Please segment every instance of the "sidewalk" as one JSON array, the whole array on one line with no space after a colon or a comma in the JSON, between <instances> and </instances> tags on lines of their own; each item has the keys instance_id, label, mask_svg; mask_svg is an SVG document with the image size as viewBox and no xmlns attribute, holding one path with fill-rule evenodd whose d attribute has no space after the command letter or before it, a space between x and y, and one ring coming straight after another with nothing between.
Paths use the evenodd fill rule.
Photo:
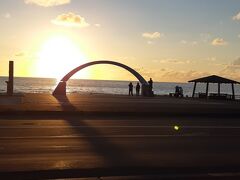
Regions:
<instances>
[{"instance_id":1,"label":"sidewalk","mask_svg":"<svg viewBox=\"0 0 240 180\"><path fill-rule=\"evenodd\" d=\"M63 96L55 97L50 94L24 94L20 95L16 95L12 97L0 95L0 114L21 113L57 113L102 114L114 114L151 115L219 115L240 116L240 103L238 102L214 101L200 100L188 98L180 99L162 96L150 98L142 97L132 97L120 95L112 95L96 94L92 95L74 94Z\"/></svg>"}]
</instances>

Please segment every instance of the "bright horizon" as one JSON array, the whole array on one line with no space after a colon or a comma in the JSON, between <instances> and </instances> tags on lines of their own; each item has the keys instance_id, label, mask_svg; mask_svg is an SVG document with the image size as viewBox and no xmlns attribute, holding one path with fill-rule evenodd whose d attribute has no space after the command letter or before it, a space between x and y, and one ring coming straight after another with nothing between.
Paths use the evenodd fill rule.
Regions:
<instances>
[{"instance_id":1,"label":"bright horizon","mask_svg":"<svg viewBox=\"0 0 240 180\"><path fill-rule=\"evenodd\" d=\"M199 1L191 0L174 1L158 0L93 0L89 1L83 0L9 0L0 2L0 23L2 24L0 36L0 46L1 50L0 57L0 76L8 76L8 60L15 60L15 77L46 77L60 79L71 70L80 65L89 61L100 60L113 60L127 65L138 71L146 79L152 77L154 81L163 82L186 82L192 79L214 74L240 81L240 1L228 0L203 0ZM75 78L87 79L118 80L136 80L134 76L121 68L109 65L97 65L86 69L76 74Z\"/></svg>"}]
</instances>

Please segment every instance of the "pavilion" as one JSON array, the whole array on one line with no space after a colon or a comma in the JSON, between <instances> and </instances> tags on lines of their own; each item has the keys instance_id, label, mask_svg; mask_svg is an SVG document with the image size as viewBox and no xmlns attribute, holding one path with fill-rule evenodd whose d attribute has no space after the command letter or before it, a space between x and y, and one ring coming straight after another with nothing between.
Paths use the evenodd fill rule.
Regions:
<instances>
[{"instance_id":1,"label":"pavilion","mask_svg":"<svg viewBox=\"0 0 240 180\"><path fill-rule=\"evenodd\" d=\"M240 84L240 82L239 82L225 78L219 76L213 75L205 77L204 77L197 79L189 81L190 82L194 82L194 85L192 97L194 97L196 88L196 84L199 83L206 83L206 93L201 96L206 98L211 97L209 98L220 99L227 99L227 94L222 94L220 93L221 89L220 85L224 83L227 84L231 84L232 88L232 96L229 98L234 100L235 99L235 95L234 84ZM212 93L209 97L208 95L209 85L209 83L217 83L218 85L218 92L217 94Z\"/></svg>"}]
</instances>

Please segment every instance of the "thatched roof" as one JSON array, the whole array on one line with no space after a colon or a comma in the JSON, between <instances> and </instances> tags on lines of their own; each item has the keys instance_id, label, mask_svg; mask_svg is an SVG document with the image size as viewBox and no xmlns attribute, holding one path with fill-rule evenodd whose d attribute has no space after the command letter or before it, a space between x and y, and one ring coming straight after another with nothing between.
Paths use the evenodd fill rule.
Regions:
<instances>
[{"instance_id":1,"label":"thatched roof","mask_svg":"<svg viewBox=\"0 0 240 180\"><path fill-rule=\"evenodd\" d=\"M229 83L240 84L240 82L239 82L225 78L219 76L213 75L212 76L204 77L197 79L189 81L190 82L194 82L209 83Z\"/></svg>"}]
</instances>

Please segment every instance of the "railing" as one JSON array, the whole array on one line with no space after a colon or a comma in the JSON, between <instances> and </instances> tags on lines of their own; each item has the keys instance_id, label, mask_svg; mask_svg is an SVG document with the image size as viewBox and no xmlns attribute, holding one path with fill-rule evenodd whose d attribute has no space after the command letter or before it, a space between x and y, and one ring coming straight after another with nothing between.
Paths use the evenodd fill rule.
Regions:
<instances>
[{"instance_id":1,"label":"railing","mask_svg":"<svg viewBox=\"0 0 240 180\"><path fill-rule=\"evenodd\" d=\"M235 95L235 99L237 100L240 100L240 95Z\"/></svg>"},{"instance_id":2,"label":"railing","mask_svg":"<svg viewBox=\"0 0 240 180\"><path fill-rule=\"evenodd\" d=\"M211 99L227 100L231 100L233 99L233 95L231 94L225 94L221 93L220 95L217 93L209 93L208 98ZM207 98L207 94L205 93L195 93L194 96L194 98L200 98L202 99ZM240 95L235 95L235 100L240 100Z\"/></svg>"}]
</instances>

